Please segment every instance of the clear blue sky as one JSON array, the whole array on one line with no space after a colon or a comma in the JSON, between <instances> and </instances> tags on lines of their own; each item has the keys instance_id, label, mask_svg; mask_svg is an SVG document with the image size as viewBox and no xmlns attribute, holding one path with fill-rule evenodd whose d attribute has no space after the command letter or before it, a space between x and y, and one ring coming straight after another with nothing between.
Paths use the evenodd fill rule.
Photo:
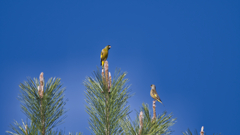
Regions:
<instances>
[{"instance_id":1,"label":"clear blue sky","mask_svg":"<svg viewBox=\"0 0 240 135\"><path fill-rule=\"evenodd\" d=\"M177 119L177 123L171 128L176 131L172 135L179 135L188 128L200 130L201 126L205 126L206 134L221 133L228 135L239 134L240 116L240 42L240 1L205 0L201 1L186 0L182 1L177 0L129 1L95 1L91 0L85 1L24 1L2 0L0 4L0 87L1 91L0 98L1 105L0 118L0 134L4 134L14 119L19 122L26 118L20 110L20 104L17 98L19 91L18 85L29 77L38 77L40 72L44 72L45 78L54 77L60 77L66 89L68 116L65 123L57 128L67 131L80 131L89 134L88 125L88 115L85 111L84 90L82 83L86 76L91 76L93 72L100 63L100 50L108 44L112 45L109 55L110 72L114 72L116 66L128 72L129 84L132 84L131 89L135 95L129 101L132 110L140 108L142 103L152 104L152 100L149 94L151 84L155 84L165 107L157 103L157 113L165 111L172 112ZM131 117L136 117L134 112Z\"/></svg>"}]
</instances>

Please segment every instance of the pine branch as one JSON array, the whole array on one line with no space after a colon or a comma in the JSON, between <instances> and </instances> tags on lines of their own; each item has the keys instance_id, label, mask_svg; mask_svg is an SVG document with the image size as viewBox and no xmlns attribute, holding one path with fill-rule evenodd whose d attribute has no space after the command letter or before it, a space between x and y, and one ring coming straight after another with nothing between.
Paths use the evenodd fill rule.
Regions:
<instances>
[{"instance_id":1,"label":"pine branch","mask_svg":"<svg viewBox=\"0 0 240 135\"><path fill-rule=\"evenodd\" d=\"M105 94L106 99L105 97L106 111L106 117L107 123L106 121L107 126L106 124L106 130L105 128L106 132L106 135L110 135L110 130L109 115L109 108L108 104L109 100L109 94ZM105 74L106 82L105 83L107 84L105 84L108 90L109 93L108 81L109 83L108 72L108 61L105 61L104 64Z\"/></svg>"},{"instance_id":2,"label":"pine branch","mask_svg":"<svg viewBox=\"0 0 240 135\"><path fill-rule=\"evenodd\" d=\"M25 126L25 134L28 135L27 124Z\"/></svg>"},{"instance_id":3,"label":"pine branch","mask_svg":"<svg viewBox=\"0 0 240 135\"><path fill-rule=\"evenodd\" d=\"M24 134L33 135L37 135L39 134L44 135L48 134L53 133L53 128L58 125L62 123L66 116L63 116L66 112L64 108L66 102L64 99L64 94L65 88L62 88L62 85L59 78L50 78L45 84L44 82L43 73L41 73L40 76L39 80L34 78L33 80L29 79L23 83L22 82L19 86L21 90L20 91L19 99L21 103L21 109L24 114L29 118L31 122L31 126L24 126L25 130L22 130L21 125L20 125L16 122L15 121L15 126L11 126L14 132ZM37 129L37 131L34 130L34 134L31 134L31 128Z\"/></svg>"},{"instance_id":4,"label":"pine branch","mask_svg":"<svg viewBox=\"0 0 240 135\"><path fill-rule=\"evenodd\" d=\"M111 90L110 92L111 84L111 79L112 81L111 73L109 71L109 76L108 87L108 91L110 94Z\"/></svg>"},{"instance_id":5,"label":"pine branch","mask_svg":"<svg viewBox=\"0 0 240 135\"><path fill-rule=\"evenodd\" d=\"M43 101L44 92L43 87L44 87L43 80L43 73L42 71L39 78L40 82L40 85L38 87L38 92L40 99L40 105L41 119L41 124L42 128L41 131L42 135L45 135L45 118L44 114L45 116L44 112Z\"/></svg>"},{"instance_id":6,"label":"pine branch","mask_svg":"<svg viewBox=\"0 0 240 135\"><path fill-rule=\"evenodd\" d=\"M204 135L204 131L202 130L204 130L204 126L202 126L201 129L200 135Z\"/></svg>"},{"instance_id":7,"label":"pine branch","mask_svg":"<svg viewBox=\"0 0 240 135\"><path fill-rule=\"evenodd\" d=\"M126 116L129 112L129 106L127 106L127 100L130 96L129 91L128 92L129 85L126 85L127 81L128 80L123 78L126 76L126 73L120 73L120 71L116 71L116 72L112 81L111 79L111 86L109 89L109 81L110 77L105 77L109 75L108 69L107 71L106 69L109 67L105 67L105 72L105 73L98 71L93 73L94 77L95 78L89 77L88 76L86 80L84 83L86 90L85 92L87 105L86 106L86 110L87 112L90 116L89 124L92 131L92 133L97 134L112 135L118 133L120 129L120 124L119 119L126 117ZM105 62L104 66L108 65L109 64ZM108 92L111 91L111 93Z\"/></svg>"},{"instance_id":8,"label":"pine branch","mask_svg":"<svg viewBox=\"0 0 240 135\"><path fill-rule=\"evenodd\" d=\"M156 118L156 100L153 100L153 115L152 120L155 120Z\"/></svg>"},{"instance_id":9,"label":"pine branch","mask_svg":"<svg viewBox=\"0 0 240 135\"><path fill-rule=\"evenodd\" d=\"M139 135L141 135L143 126L143 112L141 111L139 115L139 120L140 126L138 127L140 127L139 131Z\"/></svg>"},{"instance_id":10,"label":"pine branch","mask_svg":"<svg viewBox=\"0 0 240 135\"><path fill-rule=\"evenodd\" d=\"M183 135L193 135L193 134L189 128L188 127L187 131L183 132L182 131ZM200 135L204 135L204 131L202 130L204 130L204 126L201 127ZM198 135L200 133L195 129L194 135ZM212 134L215 135L221 135L221 133L219 134Z\"/></svg>"},{"instance_id":11,"label":"pine branch","mask_svg":"<svg viewBox=\"0 0 240 135\"><path fill-rule=\"evenodd\" d=\"M143 107L142 108L143 116L136 118L136 120L132 122L127 118L121 120L121 127L122 129L121 134L124 135L162 135L162 134L166 135L171 133L172 131L170 128L175 122L176 119L173 119L171 114L167 115L166 116L166 112L160 115L159 114L153 122L151 118L150 112L147 105L143 104L142 103ZM141 126L138 126L139 122ZM140 119L143 118L143 120Z\"/></svg>"},{"instance_id":12,"label":"pine branch","mask_svg":"<svg viewBox=\"0 0 240 135\"><path fill-rule=\"evenodd\" d=\"M7 134L16 135L38 135L40 133L36 127L32 122L30 124L26 122L23 122L23 119L22 121L22 125L21 125L16 121L15 120L14 125L10 125L11 129L13 130L13 132L9 131L6 131ZM29 125L31 126L26 126Z\"/></svg>"}]
</instances>

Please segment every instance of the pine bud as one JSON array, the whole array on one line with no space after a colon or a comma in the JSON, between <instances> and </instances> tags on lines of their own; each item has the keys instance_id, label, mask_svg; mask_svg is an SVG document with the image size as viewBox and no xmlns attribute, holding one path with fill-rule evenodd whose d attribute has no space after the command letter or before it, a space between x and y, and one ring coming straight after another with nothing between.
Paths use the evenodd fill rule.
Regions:
<instances>
[{"instance_id":1,"label":"pine bud","mask_svg":"<svg viewBox=\"0 0 240 135\"><path fill-rule=\"evenodd\" d=\"M25 125L25 131L26 135L28 135L27 128L29 126Z\"/></svg>"},{"instance_id":2,"label":"pine bud","mask_svg":"<svg viewBox=\"0 0 240 135\"><path fill-rule=\"evenodd\" d=\"M38 93L41 99L42 97L43 99L43 87L44 89L43 82L43 73L42 71L39 77L40 83L40 85L38 87Z\"/></svg>"},{"instance_id":3,"label":"pine bud","mask_svg":"<svg viewBox=\"0 0 240 135\"><path fill-rule=\"evenodd\" d=\"M106 82L106 86L108 86L108 61L105 61L104 64L105 74Z\"/></svg>"},{"instance_id":4,"label":"pine bud","mask_svg":"<svg viewBox=\"0 0 240 135\"><path fill-rule=\"evenodd\" d=\"M204 130L204 126L202 126L201 129L200 135L204 135L204 131L202 130Z\"/></svg>"},{"instance_id":5,"label":"pine bud","mask_svg":"<svg viewBox=\"0 0 240 135\"><path fill-rule=\"evenodd\" d=\"M143 112L141 111L139 115L139 120L140 124L139 135L141 135L143 125L143 121L144 115L143 117Z\"/></svg>"},{"instance_id":6,"label":"pine bud","mask_svg":"<svg viewBox=\"0 0 240 135\"><path fill-rule=\"evenodd\" d=\"M111 79L112 81L111 74L109 71L109 77L108 88L110 93L111 83Z\"/></svg>"},{"instance_id":7,"label":"pine bud","mask_svg":"<svg viewBox=\"0 0 240 135\"><path fill-rule=\"evenodd\" d=\"M153 115L152 120L156 119L156 104L155 106L156 101L154 99L153 104Z\"/></svg>"}]
</instances>

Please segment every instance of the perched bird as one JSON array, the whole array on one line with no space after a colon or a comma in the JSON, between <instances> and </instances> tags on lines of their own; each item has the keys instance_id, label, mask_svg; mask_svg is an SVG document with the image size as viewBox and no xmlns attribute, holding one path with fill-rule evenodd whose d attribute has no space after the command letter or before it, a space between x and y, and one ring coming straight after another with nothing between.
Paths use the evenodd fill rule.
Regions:
<instances>
[{"instance_id":1,"label":"perched bird","mask_svg":"<svg viewBox=\"0 0 240 135\"><path fill-rule=\"evenodd\" d=\"M156 87L153 83L151 86L150 96L154 99L163 104L161 100L156 91Z\"/></svg>"},{"instance_id":2,"label":"perched bird","mask_svg":"<svg viewBox=\"0 0 240 135\"><path fill-rule=\"evenodd\" d=\"M106 61L108 56L108 51L111 47L112 46L108 45L103 49L102 49L100 57L101 61L100 65L103 67L104 65L104 61Z\"/></svg>"}]
</instances>

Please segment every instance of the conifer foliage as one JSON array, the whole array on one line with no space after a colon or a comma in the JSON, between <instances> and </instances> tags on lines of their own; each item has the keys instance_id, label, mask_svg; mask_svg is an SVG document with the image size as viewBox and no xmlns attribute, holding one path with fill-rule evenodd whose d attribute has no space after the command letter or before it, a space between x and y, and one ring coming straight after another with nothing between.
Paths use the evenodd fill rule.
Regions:
<instances>
[{"instance_id":1,"label":"conifer foliage","mask_svg":"<svg viewBox=\"0 0 240 135\"><path fill-rule=\"evenodd\" d=\"M195 128L194 134L188 127L187 131L181 133L184 135L205 135L205 132L203 131L204 127L202 125L201 130L199 133ZM221 135L221 133L216 133L218 134L212 134L215 135Z\"/></svg>"},{"instance_id":2,"label":"conifer foliage","mask_svg":"<svg viewBox=\"0 0 240 135\"><path fill-rule=\"evenodd\" d=\"M126 73L122 73L118 70L116 70L115 74L112 80L108 71L108 63L106 60L104 66L105 66L104 70L102 72L99 70L93 73L93 77L87 77L85 82L84 83L86 90L85 92L87 105L86 106L86 110L90 117L89 124L91 130L93 134L100 135L115 135L120 132L119 131L121 126L120 124L120 120L124 118L128 115L129 111L129 105L127 105L127 99L131 96L129 90L128 91L129 85L125 84L127 83L127 79L125 79Z\"/></svg>"},{"instance_id":3,"label":"conifer foliage","mask_svg":"<svg viewBox=\"0 0 240 135\"><path fill-rule=\"evenodd\" d=\"M66 101L64 98L64 94L65 88L62 88L61 79L59 78L50 78L46 83L44 82L43 73L40 74L40 78L39 80L35 78L33 79L29 79L23 83L19 84L20 90L20 94L18 99L21 101L21 109L22 111L27 117L31 121L29 125L23 122L23 125L21 125L16 122L15 121L15 126L11 126L13 131L13 132L8 131L6 132L10 134L25 135L42 135L55 134L57 133L53 131L53 128L62 123L65 118L64 114L66 112L64 107L66 103Z\"/></svg>"},{"instance_id":4,"label":"conifer foliage","mask_svg":"<svg viewBox=\"0 0 240 135\"><path fill-rule=\"evenodd\" d=\"M156 100L153 101L153 116L151 116L148 105L143 103L140 112L137 112L137 117L135 121L131 121L129 115L130 111L130 107L128 104L128 100L131 96L129 89L130 85L126 84L129 80L125 78L126 73L116 69L113 79L110 72L109 73L108 61L104 61L104 67L102 67L102 71L98 70L93 73L93 77L87 77L84 83L86 89L85 93L86 99L86 110L90 117L89 120L89 127L92 133L96 135L168 135L172 133L171 126L177 121L173 116L165 111L161 114L157 116L156 109ZM55 127L63 122L66 117L65 114L66 113L65 108L66 101L64 95L65 88L62 88L61 79L59 78L51 78L46 82L44 81L43 74L41 72L39 79L29 79L19 85L20 91L19 99L21 103L21 110L31 122L22 122L22 125L16 121L11 126L12 131L7 131L8 134L15 135L65 135L66 132L54 130ZM182 135L192 135L192 133L189 129ZM82 133L70 133L67 135L82 135ZM199 134L204 135L203 126ZM194 132L197 135L197 131Z\"/></svg>"},{"instance_id":5,"label":"conifer foliage","mask_svg":"<svg viewBox=\"0 0 240 135\"><path fill-rule=\"evenodd\" d=\"M129 105L127 105L127 100L131 97L130 93L128 89L130 85L127 85L127 79L125 79L126 73L121 73L118 69L115 73L115 77L111 80L110 74L108 72L108 63L106 60L102 72L99 70L93 73L93 77L88 77L84 83L86 90L85 92L87 105L86 106L87 112L90 116L89 125L91 130L93 134L100 135L162 135L162 134L166 135L172 132L169 127L173 125L176 119L173 119L171 114L167 115L165 111L162 115L153 117L152 119L147 105L143 104L142 112L140 117L133 123L128 120L129 109Z\"/></svg>"},{"instance_id":6,"label":"conifer foliage","mask_svg":"<svg viewBox=\"0 0 240 135\"><path fill-rule=\"evenodd\" d=\"M108 61L105 61L102 71L98 70L93 73L93 77L87 77L84 83L86 89L85 93L86 99L86 110L90 117L89 122L89 126L92 134L101 135L162 135L162 134L166 135L171 133L169 127L173 125L175 121L170 113L168 116L165 111L162 115L156 116L156 110L155 101L153 101L153 115L152 119L147 105L143 104L142 110L139 117L136 121L132 122L128 119L128 115L130 112L130 107L127 100L131 97L129 89L130 85L127 85L128 79L125 79L126 73L116 69L113 79L108 69ZM12 131L7 131L7 133L14 135L64 135L64 131L54 131L54 127L55 127L63 122L65 118L65 107L66 101L64 98L64 94L65 88L62 88L61 79L59 78L51 78L45 83L43 76L41 72L39 79L29 79L19 85L20 89L20 94L18 99L21 101L21 109L30 121L30 123L22 121L22 125L15 121L14 125L11 125ZM81 135L81 133L76 133L76 135ZM69 135L73 135L70 132Z\"/></svg>"},{"instance_id":7,"label":"conifer foliage","mask_svg":"<svg viewBox=\"0 0 240 135\"><path fill-rule=\"evenodd\" d=\"M89 122L89 126L92 134L101 135L143 135L147 134L150 135L171 134L169 127L174 124L175 119L173 119L171 114L167 115L165 111L162 115L156 116L155 101L153 105L154 116L152 119L147 105L143 104L142 110L138 119L133 122L127 119L130 112L130 108L127 101L131 96L129 89L130 85L127 85L128 79L125 79L126 73L116 69L113 79L108 69L108 63L106 60L102 72L99 70L94 72L92 77L87 77L84 83L86 89L85 93L86 97L86 110L90 117ZM65 118L65 107L66 101L64 98L64 94L65 88L62 88L61 79L59 78L51 78L46 82L44 81L43 74L41 72L39 79L29 79L19 85L20 91L19 99L21 103L21 110L31 122L22 122L20 125L16 120L13 126L11 124L12 131L7 131L8 134L17 135L62 135L66 134L62 130L58 131L54 130L55 127L63 122ZM77 135L82 135L82 133L74 133ZM69 135L73 135L71 132Z\"/></svg>"},{"instance_id":8,"label":"conifer foliage","mask_svg":"<svg viewBox=\"0 0 240 135\"><path fill-rule=\"evenodd\" d=\"M123 135L167 135L171 134L172 130L170 128L175 122L176 119L172 118L173 116L172 114L168 114L168 116L166 111L162 114L157 116L156 118L152 117L151 119L151 116L148 105L143 103L142 105L141 112L136 114L138 115L139 113L139 117L137 117L135 121L132 122L128 119L130 118L124 118L126 119L122 120L121 125L123 131L122 132Z\"/></svg>"}]
</instances>

